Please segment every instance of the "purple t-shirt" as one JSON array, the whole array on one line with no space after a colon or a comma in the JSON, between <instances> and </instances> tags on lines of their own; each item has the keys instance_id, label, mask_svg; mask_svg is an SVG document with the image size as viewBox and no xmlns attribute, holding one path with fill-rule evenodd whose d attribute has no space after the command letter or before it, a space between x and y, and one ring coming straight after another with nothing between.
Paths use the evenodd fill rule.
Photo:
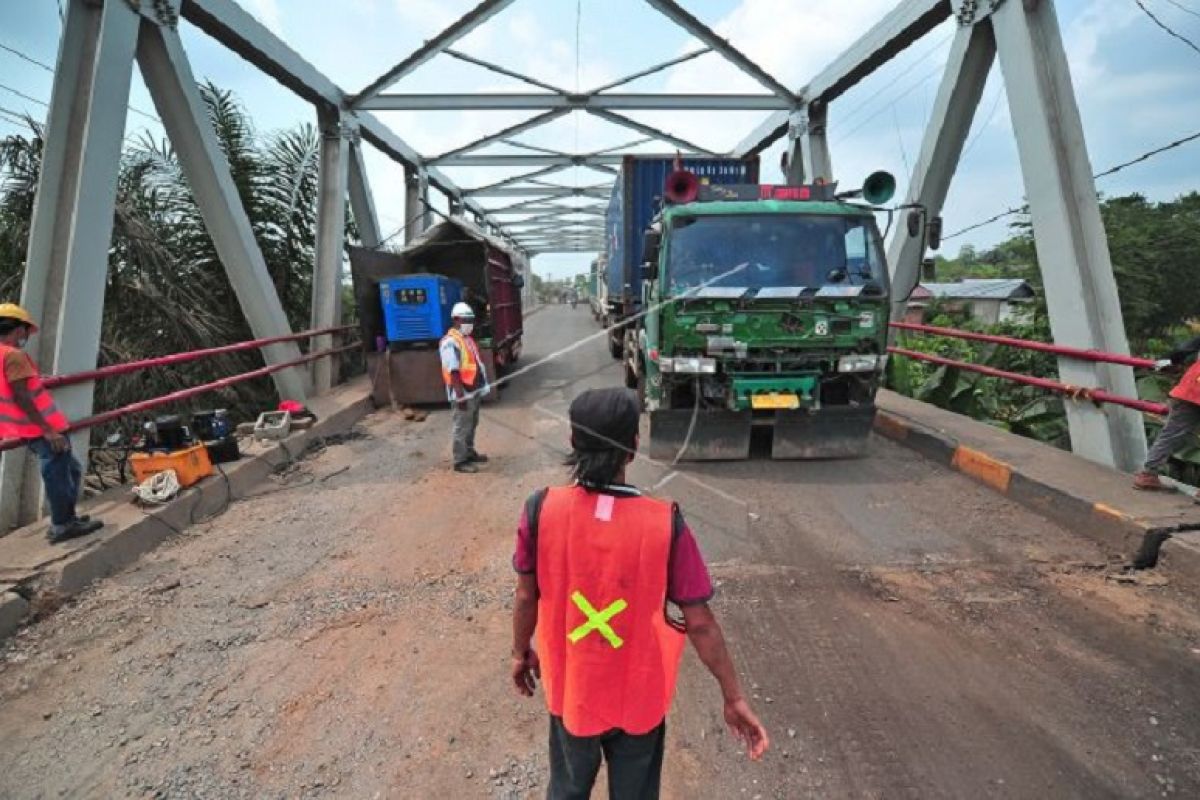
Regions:
<instances>
[{"instance_id":1,"label":"purple t-shirt","mask_svg":"<svg viewBox=\"0 0 1200 800\"><path fill-rule=\"evenodd\" d=\"M708 570L694 537L678 507L674 506L673 512L672 537L668 566L668 600L678 606L693 605L706 602L712 598L714 591ZM535 574L537 557L536 531L532 529L528 518L529 502L522 508L513 560L514 569L521 574ZM622 485L615 485L602 490L614 496L614 502L620 502L622 498L639 496L638 490ZM542 493L538 491L531 499Z\"/></svg>"}]
</instances>

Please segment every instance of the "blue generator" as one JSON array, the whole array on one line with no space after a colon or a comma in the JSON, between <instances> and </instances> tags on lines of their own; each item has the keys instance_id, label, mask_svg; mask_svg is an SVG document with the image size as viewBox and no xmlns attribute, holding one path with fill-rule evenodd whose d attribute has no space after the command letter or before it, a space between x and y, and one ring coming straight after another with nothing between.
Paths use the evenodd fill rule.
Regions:
<instances>
[{"instance_id":1,"label":"blue generator","mask_svg":"<svg viewBox=\"0 0 1200 800\"><path fill-rule=\"evenodd\" d=\"M386 335L389 342L417 342L434 341L440 339L451 325L451 311L454 304L460 301L462 293L462 282L441 275L429 274L416 274L380 280L380 295Z\"/></svg>"}]
</instances>

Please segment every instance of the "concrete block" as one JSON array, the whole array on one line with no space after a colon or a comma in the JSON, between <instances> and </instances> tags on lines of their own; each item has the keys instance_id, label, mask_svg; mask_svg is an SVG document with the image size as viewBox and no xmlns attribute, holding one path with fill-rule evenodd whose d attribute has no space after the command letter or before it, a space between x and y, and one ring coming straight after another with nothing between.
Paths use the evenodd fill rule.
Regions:
<instances>
[{"instance_id":1,"label":"concrete block","mask_svg":"<svg viewBox=\"0 0 1200 800\"><path fill-rule=\"evenodd\" d=\"M30 604L20 595L10 591L6 591L0 597L0 640L5 639L14 633L27 616L30 610Z\"/></svg>"}]
</instances>

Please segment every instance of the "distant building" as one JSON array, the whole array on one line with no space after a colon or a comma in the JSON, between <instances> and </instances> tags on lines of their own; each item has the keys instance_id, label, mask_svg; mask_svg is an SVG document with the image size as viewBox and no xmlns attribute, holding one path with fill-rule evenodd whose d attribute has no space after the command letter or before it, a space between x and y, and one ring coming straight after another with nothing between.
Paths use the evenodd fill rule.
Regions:
<instances>
[{"instance_id":1,"label":"distant building","mask_svg":"<svg viewBox=\"0 0 1200 800\"><path fill-rule=\"evenodd\" d=\"M940 308L949 311L965 311L976 321L990 325L1011 321L1020 321L1028 318L1035 292L1028 282L1022 279L975 279L971 278L952 283L926 283L918 285L911 296L906 321L913 322L924 322L929 307L936 299Z\"/></svg>"}]
</instances>

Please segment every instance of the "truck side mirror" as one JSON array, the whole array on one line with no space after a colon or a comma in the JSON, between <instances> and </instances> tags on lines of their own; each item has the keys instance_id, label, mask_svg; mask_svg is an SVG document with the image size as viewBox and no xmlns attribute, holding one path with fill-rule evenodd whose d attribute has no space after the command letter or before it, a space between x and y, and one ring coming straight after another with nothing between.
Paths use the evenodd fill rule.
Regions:
<instances>
[{"instance_id":1,"label":"truck side mirror","mask_svg":"<svg viewBox=\"0 0 1200 800\"><path fill-rule=\"evenodd\" d=\"M657 263L661 244L661 232L651 229L644 231L642 263Z\"/></svg>"},{"instance_id":2,"label":"truck side mirror","mask_svg":"<svg viewBox=\"0 0 1200 800\"><path fill-rule=\"evenodd\" d=\"M941 216L936 216L929 220L926 230L928 248L935 251L941 247L943 223Z\"/></svg>"},{"instance_id":3,"label":"truck side mirror","mask_svg":"<svg viewBox=\"0 0 1200 800\"><path fill-rule=\"evenodd\" d=\"M922 226L922 211L918 209L911 209L906 215L906 224L908 236L914 238L920 235Z\"/></svg>"},{"instance_id":4,"label":"truck side mirror","mask_svg":"<svg viewBox=\"0 0 1200 800\"><path fill-rule=\"evenodd\" d=\"M927 258L922 261L922 267L921 272L923 281L928 282L936 282L937 276L936 261L931 258Z\"/></svg>"}]
</instances>

